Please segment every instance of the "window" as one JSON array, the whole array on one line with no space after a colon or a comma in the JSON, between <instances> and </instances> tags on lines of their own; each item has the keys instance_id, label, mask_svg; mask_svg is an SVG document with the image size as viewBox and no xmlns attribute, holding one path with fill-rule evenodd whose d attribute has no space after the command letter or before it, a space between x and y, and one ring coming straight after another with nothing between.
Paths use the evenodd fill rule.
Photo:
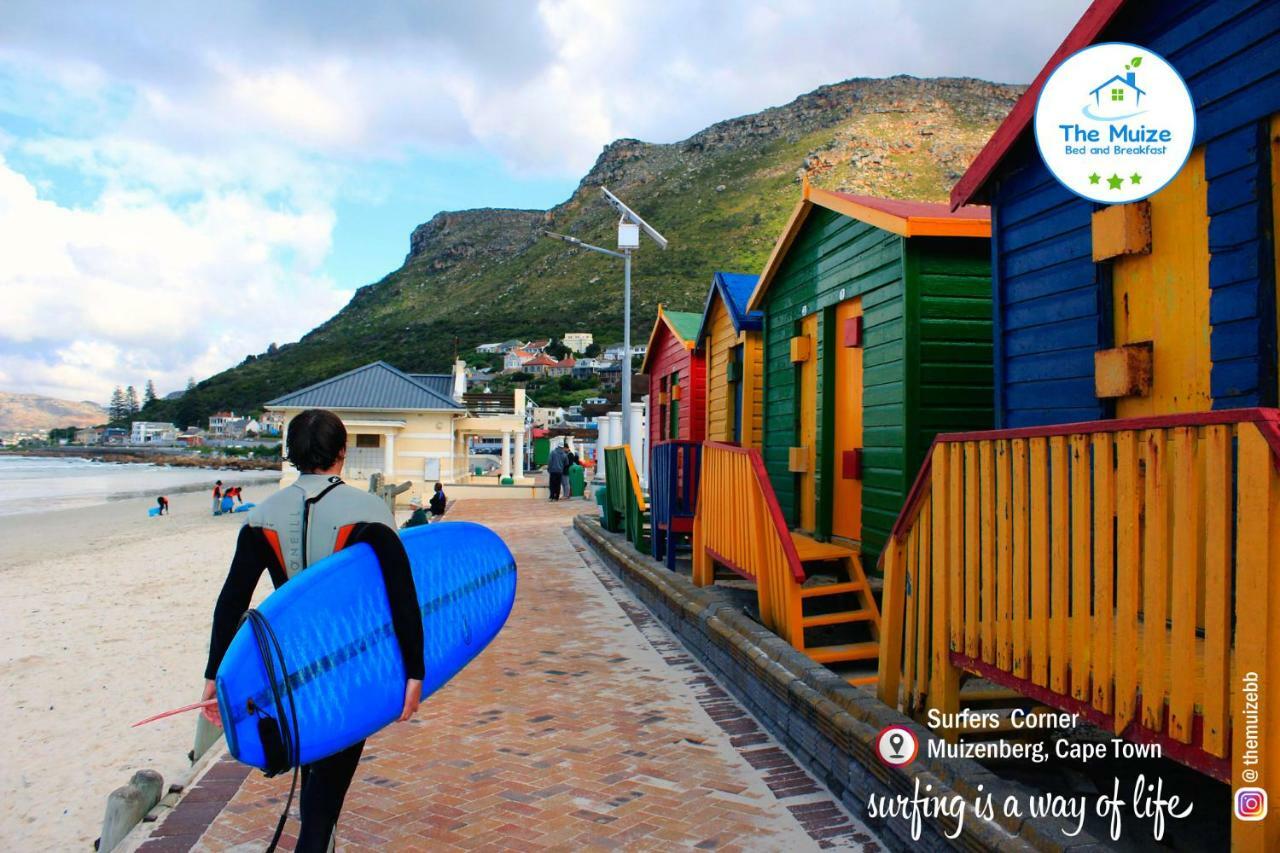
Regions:
<instances>
[{"instance_id":1,"label":"window","mask_svg":"<svg viewBox=\"0 0 1280 853\"><path fill-rule=\"evenodd\" d=\"M356 434L355 438L356 440L355 447L360 448L377 448L381 446L381 434Z\"/></svg>"},{"instance_id":2,"label":"window","mask_svg":"<svg viewBox=\"0 0 1280 853\"><path fill-rule=\"evenodd\" d=\"M1121 102L1124 101L1124 97L1125 93L1123 88L1113 88L1111 91L1111 101Z\"/></svg>"}]
</instances>

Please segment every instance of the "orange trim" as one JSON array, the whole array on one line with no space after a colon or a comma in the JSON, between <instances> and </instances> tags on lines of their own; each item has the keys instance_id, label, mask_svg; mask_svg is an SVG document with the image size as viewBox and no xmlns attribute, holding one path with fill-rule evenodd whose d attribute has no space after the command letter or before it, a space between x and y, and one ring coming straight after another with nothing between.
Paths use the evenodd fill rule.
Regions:
<instances>
[{"instance_id":1,"label":"orange trim","mask_svg":"<svg viewBox=\"0 0 1280 853\"><path fill-rule=\"evenodd\" d=\"M745 309L748 312L759 309L760 301L783 257L789 248L813 205L809 200L810 188L806 180L804 187L802 200L795 207L782 233L777 240L753 291Z\"/></svg>"},{"instance_id":2,"label":"orange trim","mask_svg":"<svg viewBox=\"0 0 1280 853\"><path fill-rule=\"evenodd\" d=\"M335 552L342 550L346 545L349 538L354 529L355 524L349 524L341 527L338 532L333 550Z\"/></svg>"},{"instance_id":3,"label":"orange trim","mask_svg":"<svg viewBox=\"0 0 1280 853\"><path fill-rule=\"evenodd\" d=\"M768 260L746 307L747 311L760 310L764 294L813 207L818 206L903 237L934 237L989 238L991 234L990 219L967 216L947 216L944 209L939 211L941 215L901 215L860 203L842 194L810 186L806 180L802 190L802 198L793 211ZM936 208L943 209L944 205L938 204Z\"/></svg>"},{"instance_id":4,"label":"orange trim","mask_svg":"<svg viewBox=\"0 0 1280 853\"><path fill-rule=\"evenodd\" d=\"M271 547L277 558L281 569L287 572L287 570L279 540L278 535L274 530L263 528L262 531L264 536Z\"/></svg>"}]
</instances>

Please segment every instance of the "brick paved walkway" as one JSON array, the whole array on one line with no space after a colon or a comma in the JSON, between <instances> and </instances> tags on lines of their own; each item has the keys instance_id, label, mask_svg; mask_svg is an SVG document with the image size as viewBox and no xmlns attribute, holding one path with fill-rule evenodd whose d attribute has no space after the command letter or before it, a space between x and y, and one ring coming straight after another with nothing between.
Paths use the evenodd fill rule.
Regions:
<instances>
[{"instance_id":1,"label":"brick paved walkway","mask_svg":"<svg viewBox=\"0 0 1280 853\"><path fill-rule=\"evenodd\" d=\"M806 850L828 847L877 849L872 835L806 774L594 559L580 552L582 543L566 530L573 514L589 508L586 502L474 501L457 505L456 517L482 521L501 533L516 555L520 576L516 606L504 631L476 662L426 702L411 723L393 725L369 741L339 825L339 849L420 849L443 850L665 848ZM289 778L265 779L254 771L240 784L238 766L226 759L159 827L143 850L189 849L195 829L208 825L196 849L261 849L270 835L288 789Z\"/></svg>"}]
</instances>

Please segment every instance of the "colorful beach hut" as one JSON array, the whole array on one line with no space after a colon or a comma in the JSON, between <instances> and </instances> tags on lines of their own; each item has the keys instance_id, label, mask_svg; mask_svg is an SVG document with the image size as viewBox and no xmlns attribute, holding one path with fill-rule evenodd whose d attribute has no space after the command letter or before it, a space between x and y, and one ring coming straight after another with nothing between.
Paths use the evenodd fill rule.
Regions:
<instances>
[{"instance_id":1,"label":"colorful beach hut","mask_svg":"<svg viewBox=\"0 0 1280 853\"><path fill-rule=\"evenodd\" d=\"M651 447L659 442L677 439L700 441L705 437L705 361L701 353L694 352L701 316L691 312L670 311L660 304L640 371L649 376L648 421Z\"/></svg>"},{"instance_id":2,"label":"colorful beach hut","mask_svg":"<svg viewBox=\"0 0 1280 853\"><path fill-rule=\"evenodd\" d=\"M1100 0L1092 4L954 188L953 206L989 203L993 218L994 414L999 430L939 435L884 548L885 589L879 696L909 713L956 710L965 701L961 673L974 675L1136 741L1160 744L1164 754L1235 788L1259 776L1248 767L1280 763L1280 748L1261 753L1249 733L1280 726L1280 701L1257 715L1239 681L1247 669L1262 683L1280 683L1280 472L1280 416L1277 383L1276 215L1280 202L1280 10L1276 3ZM1100 206L1076 196L1052 178L1031 132L1036 101L1050 73L1070 54L1098 42L1125 42L1160 53L1182 74L1197 110L1193 152L1177 177L1150 198L1131 204ZM1231 823L1234 850L1280 849L1280 818Z\"/></svg>"},{"instance_id":3,"label":"colorful beach hut","mask_svg":"<svg viewBox=\"0 0 1280 853\"><path fill-rule=\"evenodd\" d=\"M696 350L703 354L706 366L706 438L710 440L758 447L762 430L762 407L763 391L760 374L762 351L763 316L759 311L747 312L746 305L758 280L757 275L715 272L708 295L696 341Z\"/></svg>"},{"instance_id":4,"label":"colorful beach hut","mask_svg":"<svg viewBox=\"0 0 1280 853\"><path fill-rule=\"evenodd\" d=\"M989 219L985 209L965 208L953 213L946 205L860 196L806 187L748 302L747 310L764 312L763 458L787 524L821 541L831 540L861 550L865 564L872 566L933 437L942 428L991 426L991 345Z\"/></svg>"}]
</instances>

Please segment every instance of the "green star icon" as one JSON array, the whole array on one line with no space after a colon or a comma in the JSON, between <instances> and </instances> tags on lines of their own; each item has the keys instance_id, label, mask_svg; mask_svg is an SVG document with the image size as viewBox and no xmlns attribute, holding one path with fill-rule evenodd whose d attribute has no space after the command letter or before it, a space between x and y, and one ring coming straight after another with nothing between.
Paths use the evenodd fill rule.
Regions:
<instances>
[{"instance_id":1,"label":"green star icon","mask_svg":"<svg viewBox=\"0 0 1280 853\"><path fill-rule=\"evenodd\" d=\"M1110 189L1117 190L1121 189L1124 179L1113 173L1113 176L1107 179Z\"/></svg>"},{"instance_id":2,"label":"green star icon","mask_svg":"<svg viewBox=\"0 0 1280 853\"><path fill-rule=\"evenodd\" d=\"M1141 175L1136 172L1130 176L1130 180L1132 184L1137 185L1141 183Z\"/></svg>"},{"instance_id":3,"label":"green star icon","mask_svg":"<svg viewBox=\"0 0 1280 853\"><path fill-rule=\"evenodd\" d=\"M1089 176L1089 180L1091 185L1098 185L1102 177L1096 173L1096 171Z\"/></svg>"}]
</instances>

